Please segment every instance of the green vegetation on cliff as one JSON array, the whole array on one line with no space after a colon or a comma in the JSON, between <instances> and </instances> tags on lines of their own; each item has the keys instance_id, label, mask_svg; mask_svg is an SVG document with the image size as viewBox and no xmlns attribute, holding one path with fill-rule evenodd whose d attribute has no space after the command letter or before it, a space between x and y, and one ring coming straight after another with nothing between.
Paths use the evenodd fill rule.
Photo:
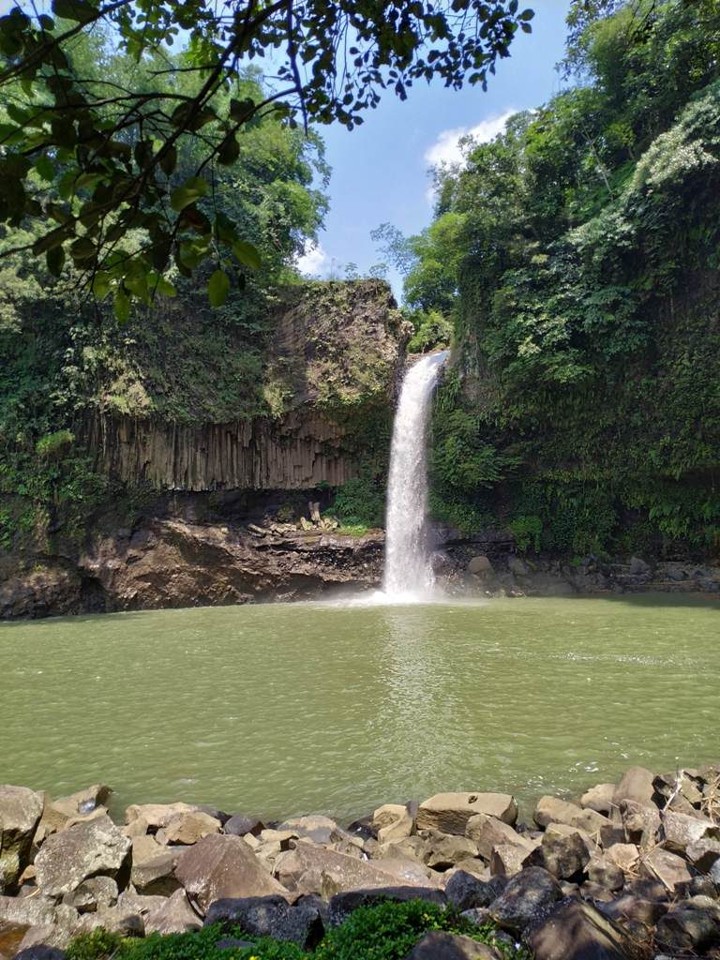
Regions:
<instances>
[{"instance_id":1,"label":"green vegetation on cliff","mask_svg":"<svg viewBox=\"0 0 720 960\"><path fill-rule=\"evenodd\" d=\"M536 112L514 116L500 138L470 150L465 168L440 171L436 219L415 249L420 255L407 280L412 295L433 277L441 296L422 305L444 309L455 321L456 363L439 392L433 431L434 507L436 514L468 530L490 522L511 527L522 547L551 549L568 555L607 551L713 551L720 542L720 11L714 0L642 2L619 5L614 15L588 17L574 33L567 61L582 81ZM448 307L447 290L460 290ZM438 257L437 236L446 247Z\"/></svg>"}]
</instances>

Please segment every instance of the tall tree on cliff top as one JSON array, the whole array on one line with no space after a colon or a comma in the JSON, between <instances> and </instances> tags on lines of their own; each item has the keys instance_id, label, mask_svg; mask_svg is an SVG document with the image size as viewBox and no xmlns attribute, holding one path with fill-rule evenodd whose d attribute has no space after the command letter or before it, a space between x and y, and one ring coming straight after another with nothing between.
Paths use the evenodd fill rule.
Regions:
<instances>
[{"instance_id":1,"label":"tall tree on cliff top","mask_svg":"<svg viewBox=\"0 0 720 960\"><path fill-rule=\"evenodd\" d=\"M451 0L447 2L352 0L330 3L319 0L230 0L222 5L201 0L51 0L52 15L39 12L34 0L23 0L0 20L0 84L8 113L0 126L0 222L12 230L29 217L46 217L52 225L33 245L33 254L45 257L50 270L59 275L67 253L92 279L96 292L114 295L117 314L125 316L132 298L142 297L173 260L184 275L204 256L217 260L217 278L229 253L248 267L258 264L258 252L224 211L209 215L197 202L212 194L215 169L238 158L244 129L270 110L280 111L290 124L337 121L351 128L362 122L362 111L377 105L382 91L390 88L403 100L413 82L438 77L449 87L460 88L465 81L485 86L498 57L506 57L517 29L529 31L533 11L520 9L518 0ZM129 86L86 76L73 65L73 40L100 26L112 31L122 49L162 74L166 45L187 36L183 72L194 80L171 90ZM262 98L246 97L238 83L238 69L245 62L266 56L273 87ZM175 175L180 138L189 133L202 145L196 169L179 181ZM148 241L138 252L127 249L123 242L130 231L143 231ZM220 292L227 287L223 279L215 282Z\"/></svg>"}]
</instances>

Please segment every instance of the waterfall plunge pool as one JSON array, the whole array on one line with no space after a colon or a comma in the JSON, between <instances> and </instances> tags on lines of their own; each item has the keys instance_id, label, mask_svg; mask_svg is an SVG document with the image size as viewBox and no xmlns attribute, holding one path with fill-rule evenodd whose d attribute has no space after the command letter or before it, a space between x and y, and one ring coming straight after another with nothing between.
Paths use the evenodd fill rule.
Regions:
<instances>
[{"instance_id":1,"label":"waterfall plunge pool","mask_svg":"<svg viewBox=\"0 0 720 960\"><path fill-rule=\"evenodd\" d=\"M273 818L318 811L348 820L386 802L421 799L441 790L507 790L528 802L543 793L577 793L593 783L614 779L632 762L663 771L720 759L716 730L720 675L720 602L672 597L631 596L614 599L531 599L406 606L295 604L173 610L61 619L0 625L0 780L64 794L101 780L114 787L116 812L130 802L188 800Z\"/></svg>"}]
</instances>

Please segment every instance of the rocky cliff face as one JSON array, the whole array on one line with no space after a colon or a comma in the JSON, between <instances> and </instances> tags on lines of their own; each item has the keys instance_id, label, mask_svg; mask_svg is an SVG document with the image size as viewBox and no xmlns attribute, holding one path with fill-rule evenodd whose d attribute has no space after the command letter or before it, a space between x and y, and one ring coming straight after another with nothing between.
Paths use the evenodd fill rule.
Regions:
<instances>
[{"instance_id":1,"label":"rocky cliff face","mask_svg":"<svg viewBox=\"0 0 720 960\"><path fill-rule=\"evenodd\" d=\"M143 404L126 403L124 413L108 400L117 388L109 380L98 388L94 411L78 423L76 433L93 454L97 470L125 483L148 482L154 489L187 491L309 489L322 484L337 486L358 475L365 450L355 440L356 425L370 414L389 417L404 358L408 333L386 283L379 281L359 281L350 283L311 284L286 290L272 311L270 338L256 386L264 401L251 412L246 401L247 392L224 370L209 387L204 401L184 405L165 396L162 403L181 412L178 416L159 416L160 400L147 403L152 377L124 388L128 398L143 395ZM163 388L181 396L184 383L169 382ZM137 371L142 368L142 357L127 363ZM192 324L192 317L180 320L181 335L184 324Z\"/></svg>"},{"instance_id":2,"label":"rocky cliff face","mask_svg":"<svg viewBox=\"0 0 720 960\"><path fill-rule=\"evenodd\" d=\"M37 559L30 569L17 569L0 582L0 618L37 617L52 615L211 605L227 605L257 601L315 599L343 592L359 592L378 585L381 575L384 537L380 530L362 537L339 536L325 530L255 530L230 524L196 523L177 518L150 519L131 530L125 529L97 537L76 557L49 555Z\"/></svg>"}]
</instances>

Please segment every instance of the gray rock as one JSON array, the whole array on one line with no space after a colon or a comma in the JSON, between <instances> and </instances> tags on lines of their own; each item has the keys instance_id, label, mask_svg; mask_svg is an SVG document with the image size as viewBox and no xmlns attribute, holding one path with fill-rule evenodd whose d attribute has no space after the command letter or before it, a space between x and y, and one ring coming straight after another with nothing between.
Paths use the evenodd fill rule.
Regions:
<instances>
[{"instance_id":1,"label":"gray rock","mask_svg":"<svg viewBox=\"0 0 720 960\"><path fill-rule=\"evenodd\" d=\"M115 904L118 898L118 886L113 878L105 876L98 876L85 880L72 892L64 895L62 903L75 909L80 913L94 912L100 909L109 907Z\"/></svg>"},{"instance_id":2,"label":"gray rock","mask_svg":"<svg viewBox=\"0 0 720 960\"><path fill-rule=\"evenodd\" d=\"M430 835L426 837L424 860L425 864L432 869L440 871L446 870L463 860L477 856L478 850L477 846L473 841L461 836L442 834L436 831L429 831ZM377 862L382 865L382 860Z\"/></svg>"},{"instance_id":3,"label":"gray rock","mask_svg":"<svg viewBox=\"0 0 720 960\"><path fill-rule=\"evenodd\" d=\"M190 896L196 901L203 912L216 900L230 897L261 896L272 894L287 895L287 890L268 873L243 839L235 836L217 834L205 837L196 844L186 850L176 868L176 876Z\"/></svg>"},{"instance_id":4,"label":"gray rock","mask_svg":"<svg viewBox=\"0 0 720 960\"><path fill-rule=\"evenodd\" d=\"M230 835L243 836L247 834L259 835L265 827L263 823L259 819L237 814L232 816L224 823L223 832Z\"/></svg>"},{"instance_id":5,"label":"gray rock","mask_svg":"<svg viewBox=\"0 0 720 960\"><path fill-rule=\"evenodd\" d=\"M609 891L620 891L624 885L625 877L621 868L606 857L598 853L593 855L587 863L586 870L589 881Z\"/></svg>"},{"instance_id":6,"label":"gray rock","mask_svg":"<svg viewBox=\"0 0 720 960\"><path fill-rule=\"evenodd\" d=\"M490 860L490 871L492 876L510 877L520 872L526 864L529 853L527 849L514 843L495 844Z\"/></svg>"},{"instance_id":7,"label":"gray rock","mask_svg":"<svg viewBox=\"0 0 720 960\"><path fill-rule=\"evenodd\" d=\"M688 847L693 844L705 839L720 840L720 828L707 818L668 811L662 815L661 824L661 835L664 847L674 853L685 855Z\"/></svg>"},{"instance_id":8,"label":"gray rock","mask_svg":"<svg viewBox=\"0 0 720 960\"><path fill-rule=\"evenodd\" d=\"M641 869L645 876L659 880L670 893L674 893L676 886L688 883L692 879L684 859L659 847L655 847L641 858Z\"/></svg>"},{"instance_id":9,"label":"gray rock","mask_svg":"<svg viewBox=\"0 0 720 960\"><path fill-rule=\"evenodd\" d=\"M462 870L458 870L449 879L445 888L445 894L448 901L460 911L489 906L507 885L505 879L497 877L489 881L483 881Z\"/></svg>"},{"instance_id":10,"label":"gray rock","mask_svg":"<svg viewBox=\"0 0 720 960\"><path fill-rule=\"evenodd\" d=\"M591 809L606 816L610 813L613 808L613 799L616 788L616 784L598 784L587 791L581 796L580 803L580 807Z\"/></svg>"},{"instance_id":11,"label":"gray rock","mask_svg":"<svg viewBox=\"0 0 720 960\"><path fill-rule=\"evenodd\" d=\"M26 947L15 954L14 960L65 960L66 956L64 951L56 947L52 947L45 944L38 944Z\"/></svg>"},{"instance_id":12,"label":"gray rock","mask_svg":"<svg viewBox=\"0 0 720 960\"><path fill-rule=\"evenodd\" d=\"M417 899L444 906L448 903L445 893L440 889L428 887L389 886L370 889L359 889L336 894L329 899L328 922L330 926L338 926L359 907L370 906L388 900L396 902L404 902Z\"/></svg>"},{"instance_id":13,"label":"gray rock","mask_svg":"<svg viewBox=\"0 0 720 960\"><path fill-rule=\"evenodd\" d=\"M275 875L290 890L302 893L314 893L328 899L333 895L345 891L395 886L421 887L439 884L438 876L425 866L410 860L396 860L390 859L368 862L306 842L299 842L294 849L280 855L275 862Z\"/></svg>"},{"instance_id":14,"label":"gray rock","mask_svg":"<svg viewBox=\"0 0 720 960\"><path fill-rule=\"evenodd\" d=\"M26 926L28 927L45 925L53 923L55 919L55 911L53 903L44 897L23 898L0 896L0 922Z\"/></svg>"},{"instance_id":15,"label":"gray rock","mask_svg":"<svg viewBox=\"0 0 720 960\"><path fill-rule=\"evenodd\" d=\"M513 797L506 794L457 792L437 794L421 803L417 811L416 830L434 829L443 833L464 835L468 821L472 816L482 813L496 818L512 825L517 821L517 805Z\"/></svg>"},{"instance_id":16,"label":"gray rock","mask_svg":"<svg viewBox=\"0 0 720 960\"><path fill-rule=\"evenodd\" d=\"M645 768L634 766L626 770L617 786L613 796L613 804L618 807L623 800L630 800L648 806L653 804L654 789L653 782L656 776Z\"/></svg>"},{"instance_id":17,"label":"gray rock","mask_svg":"<svg viewBox=\"0 0 720 960\"><path fill-rule=\"evenodd\" d=\"M490 947L469 937L437 931L431 931L424 936L407 957L406 960L501 960L501 954Z\"/></svg>"},{"instance_id":18,"label":"gray rock","mask_svg":"<svg viewBox=\"0 0 720 960\"><path fill-rule=\"evenodd\" d=\"M372 826L380 843L392 842L408 838L414 831L414 819L405 805L395 804L386 804L373 811Z\"/></svg>"},{"instance_id":19,"label":"gray rock","mask_svg":"<svg viewBox=\"0 0 720 960\"><path fill-rule=\"evenodd\" d=\"M466 826L465 835L477 844L478 854L484 859L490 861L494 847L500 844L514 844L529 852L533 846L523 835L516 833L512 826L495 817L484 814L476 814L469 819Z\"/></svg>"},{"instance_id":20,"label":"gray rock","mask_svg":"<svg viewBox=\"0 0 720 960\"><path fill-rule=\"evenodd\" d=\"M131 843L105 814L97 818L79 823L47 838L36 857L37 884L45 895L58 897L74 890L86 879L97 875L116 876L127 859Z\"/></svg>"},{"instance_id":21,"label":"gray rock","mask_svg":"<svg viewBox=\"0 0 720 960\"><path fill-rule=\"evenodd\" d=\"M109 786L102 784L96 784L72 794L52 801L51 805L54 810L61 814L69 820L79 817L83 817L92 813L99 807L105 805L112 791Z\"/></svg>"},{"instance_id":22,"label":"gray rock","mask_svg":"<svg viewBox=\"0 0 720 960\"><path fill-rule=\"evenodd\" d=\"M138 819L143 820L146 825L146 829L156 830L166 827L171 818L179 813L192 813L200 811L200 807L182 802L168 804L135 804L128 807L125 812L125 823L129 824Z\"/></svg>"},{"instance_id":23,"label":"gray rock","mask_svg":"<svg viewBox=\"0 0 720 960\"><path fill-rule=\"evenodd\" d=\"M529 867L511 878L504 890L490 906L490 912L493 919L499 926L513 933L522 933L525 928L533 922L553 903L561 899L562 890L558 880L542 867Z\"/></svg>"},{"instance_id":24,"label":"gray rock","mask_svg":"<svg viewBox=\"0 0 720 960\"><path fill-rule=\"evenodd\" d=\"M720 841L704 839L705 840L695 841L687 846L685 853L687 859L700 873L709 874L713 868L714 865L720 862Z\"/></svg>"},{"instance_id":25,"label":"gray rock","mask_svg":"<svg viewBox=\"0 0 720 960\"><path fill-rule=\"evenodd\" d=\"M202 928L202 922L192 908L184 890L176 890L164 903L148 913L145 919L145 930L147 934L153 933L166 934L190 932Z\"/></svg>"},{"instance_id":26,"label":"gray rock","mask_svg":"<svg viewBox=\"0 0 720 960\"><path fill-rule=\"evenodd\" d=\"M606 817L589 808L584 809L576 805L551 796L543 796L538 802L534 814L534 819L538 826L545 828L552 823L560 823L583 830L591 836L596 842L600 839L604 830L612 826L611 821Z\"/></svg>"},{"instance_id":27,"label":"gray rock","mask_svg":"<svg viewBox=\"0 0 720 960\"><path fill-rule=\"evenodd\" d=\"M176 849L165 846L157 841L154 836L145 835L132 838L132 857L131 882L139 892L149 895L169 896L180 888L180 883L174 872L181 853Z\"/></svg>"},{"instance_id":28,"label":"gray rock","mask_svg":"<svg viewBox=\"0 0 720 960\"><path fill-rule=\"evenodd\" d=\"M42 814L44 803L42 795L24 787L9 785L0 785L0 894L15 891L19 877L29 862L32 839Z\"/></svg>"},{"instance_id":29,"label":"gray rock","mask_svg":"<svg viewBox=\"0 0 720 960\"><path fill-rule=\"evenodd\" d=\"M190 845L194 844L204 837L221 832L222 826L219 820L202 811L193 811L191 812L179 812L170 817L165 827L158 831L158 840L162 832L162 841L168 844L179 845Z\"/></svg>"},{"instance_id":30,"label":"gray rock","mask_svg":"<svg viewBox=\"0 0 720 960\"><path fill-rule=\"evenodd\" d=\"M590 904L573 899L562 904L525 937L533 953L535 960L635 960L637 952L633 941L621 927L606 917Z\"/></svg>"},{"instance_id":31,"label":"gray rock","mask_svg":"<svg viewBox=\"0 0 720 960\"><path fill-rule=\"evenodd\" d=\"M567 880L581 880L586 865L590 859L589 847L579 832L562 824L550 824L544 834L541 846L530 854L525 863L542 866L558 879Z\"/></svg>"},{"instance_id":32,"label":"gray rock","mask_svg":"<svg viewBox=\"0 0 720 960\"><path fill-rule=\"evenodd\" d=\"M279 940L295 942L302 950L313 950L324 936L324 926L319 903L315 897L300 897L292 906L281 896L267 896L238 899L227 899L218 901L211 905L206 918L206 924L228 921L238 925L247 934L258 937L269 936Z\"/></svg>"},{"instance_id":33,"label":"gray rock","mask_svg":"<svg viewBox=\"0 0 720 960\"><path fill-rule=\"evenodd\" d=\"M659 920L656 930L656 941L661 948L676 953L695 951L703 951L720 942L720 904L707 897L699 896L675 905L666 915Z\"/></svg>"}]
</instances>

